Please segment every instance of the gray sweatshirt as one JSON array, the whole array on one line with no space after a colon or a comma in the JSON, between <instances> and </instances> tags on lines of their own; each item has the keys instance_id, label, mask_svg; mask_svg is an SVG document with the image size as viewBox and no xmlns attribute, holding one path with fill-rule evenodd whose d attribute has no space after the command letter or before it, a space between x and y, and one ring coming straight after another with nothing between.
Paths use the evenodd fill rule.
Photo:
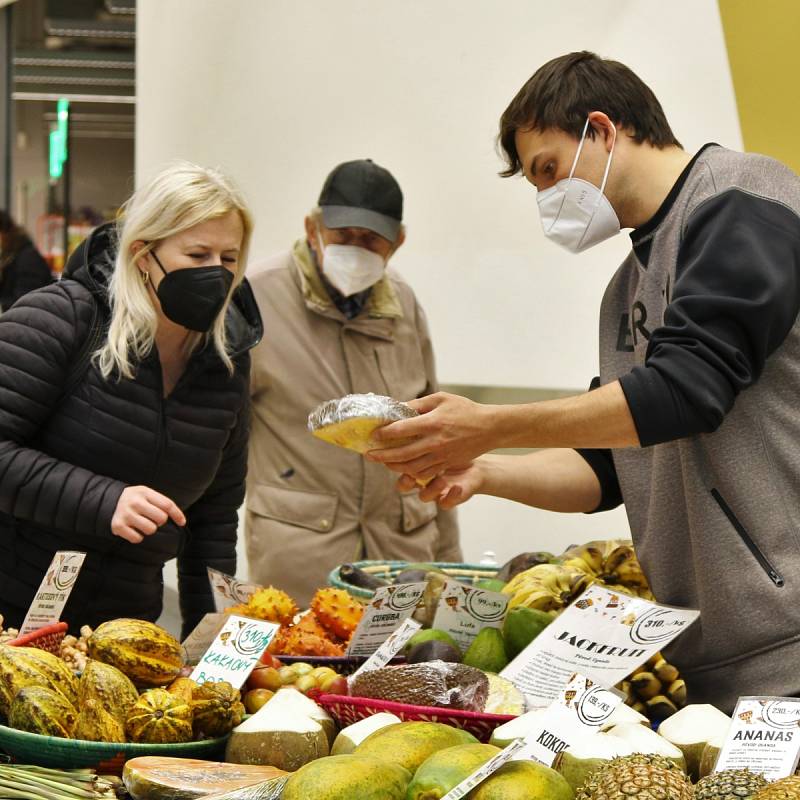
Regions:
<instances>
[{"instance_id":1,"label":"gray sweatshirt","mask_svg":"<svg viewBox=\"0 0 800 800\"><path fill-rule=\"evenodd\" d=\"M612 279L602 302L600 324L600 384L620 379L643 447L608 451L579 451L596 471L604 491L599 511L624 500L637 553L659 602L700 609L701 617L666 653L684 674L692 701L710 702L730 713L739 695L800 695L800 293L800 179L786 167L767 157L734 152L709 144L693 159L652 221L632 233L633 250Z\"/></svg>"}]
</instances>

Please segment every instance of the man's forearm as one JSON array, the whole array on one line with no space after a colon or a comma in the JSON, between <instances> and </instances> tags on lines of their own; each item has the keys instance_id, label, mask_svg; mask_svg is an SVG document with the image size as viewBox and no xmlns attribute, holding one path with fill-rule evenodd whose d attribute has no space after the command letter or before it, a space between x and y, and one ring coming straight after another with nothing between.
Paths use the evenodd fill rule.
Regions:
<instances>
[{"instance_id":1,"label":"man's forearm","mask_svg":"<svg viewBox=\"0 0 800 800\"><path fill-rule=\"evenodd\" d=\"M577 513L594 511L601 502L601 489L599 481L593 470L579 454L570 449L549 449L522 456L490 455L483 456L476 461L481 475L479 493L499 497L546 510Z\"/></svg>"},{"instance_id":2,"label":"man's forearm","mask_svg":"<svg viewBox=\"0 0 800 800\"><path fill-rule=\"evenodd\" d=\"M639 445L639 439L627 401L619 382L615 382L582 395L524 405L490 406L487 416L494 441L493 447L575 448L614 448L635 447Z\"/></svg>"}]
</instances>

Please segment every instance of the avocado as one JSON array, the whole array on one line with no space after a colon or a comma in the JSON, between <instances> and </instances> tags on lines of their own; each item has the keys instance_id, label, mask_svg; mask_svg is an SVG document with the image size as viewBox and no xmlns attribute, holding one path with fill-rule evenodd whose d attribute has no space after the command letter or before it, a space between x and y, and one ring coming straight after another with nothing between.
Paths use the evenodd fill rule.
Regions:
<instances>
[{"instance_id":1,"label":"avocado","mask_svg":"<svg viewBox=\"0 0 800 800\"><path fill-rule=\"evenodd\" d=\"M450 645L460 652L458 645L454 639L445 631L434 629L423 629L414 634L408 641L404 647L403 652L407 655L413 648L422 643L436 640Z\"/></svg>"},{"instance_id":2,"label":"avocado","mask_svg":"<svg viewBox=\"0 0 800 800\"><path fill-rule=\"evenodd\" d=\"M464 655L463 663L486 672L499 673L509 662L501 632L496 628L485 627L481 630Z\"/></svg>"},{"instance_id":3,"label":"avocado","mask_svg":"<svg viewBox=\"0 0 800 800\"><path fill-rule=\"evenodd\" d=\"M412 664L439 660L440 661L452 663L459 663L462 659L462 654L458 648L443 641L434 640L420 642L409 651L406 657L407 662Z\"/></svg>"},{"instance_id":4,"label":"avocado","mask_svg":"<svg viewBox=\"0 0 800 800\"><path fill-rule=\"evenodd\" d=\"M523 650L552 622L553 618L549 613L527 607L517 606L508 612L503 625L502 633L508 657L513 660Z\"/></svg>"}]
</instances>

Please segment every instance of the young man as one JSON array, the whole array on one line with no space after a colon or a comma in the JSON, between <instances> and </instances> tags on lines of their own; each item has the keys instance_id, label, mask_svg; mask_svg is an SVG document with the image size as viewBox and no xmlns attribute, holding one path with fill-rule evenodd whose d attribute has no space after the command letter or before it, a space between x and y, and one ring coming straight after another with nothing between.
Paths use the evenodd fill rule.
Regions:
<instances>
[{"instance_id":1,"label":"young man","mask_svg":"<svg viewBox=\"0 0 800 800\"><path fill-rule=\"evenodd\" d=\"M480 492L558 511L591 512L625 503L637 552L659 602L701 609L701 619L674 644L669 657L683 670L692 697L731 711L739 694L800 695L800 558L800 179L786 167L767 157L733 152L711 143L692 156L681 149L653 92L626 66L581 51L544 64L523 87L501 117L500 142L509 166L503 175L521 173L536 188L545 234L575 253L630 227L633 249L610 282L601 305L599 387L581 396L522 406L482 406L442 393L413 404L424 415L382 429L383 440L417 436L414 444L371 454L397 471L420 477L439 476L421 495L449 508ZM504 445L549 448L522 458L481 455Z\"/></svg>"},{"instance_id":2,"label":"young man","mask_svg":"<svg viewBox=\"0 0 800 800\"><path fill-rule=\"evenodd\" d=\"M308 433L307 416L319 403L348 394L372 392L405 400L421 397L437 389L433 351L423 310L411 289L387 264L404 240L402 191L392 175L369 159L342 163L327 177L316 208L305 220L305 235L290 250L257 267L250 280L265 323L265 337L252 353L251 390L253 412L247 494L246 537L251 579L287 590L300 605L307 605L316 589L326 585L329 571L339 564L360 559L398 559L416 562L461 560L455 512L422 502L416 493L397 495L393 474L379 465L366 463L358 454L327 444Z\"/></svg>"}]
</instances>

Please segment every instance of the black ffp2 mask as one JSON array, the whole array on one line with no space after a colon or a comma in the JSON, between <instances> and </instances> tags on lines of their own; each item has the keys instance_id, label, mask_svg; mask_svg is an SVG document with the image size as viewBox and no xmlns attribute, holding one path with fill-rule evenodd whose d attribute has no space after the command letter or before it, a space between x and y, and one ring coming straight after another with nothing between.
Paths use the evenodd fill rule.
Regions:
<instances>
[{"instance_id":1,"label":"black ffp2 mask","mask_svg":"<svg viewBox=\"0 0 800 800\"><path fill-rule=\"evenodd\" d=\"M170 320L190 330L206 333L211 329L226 300L233 281L233 273L223 266L191 267L172 271L167 273L154 251L150 251L165 277L159 283L156 293L164 313Z\"/></svg>"}]
</instances>

